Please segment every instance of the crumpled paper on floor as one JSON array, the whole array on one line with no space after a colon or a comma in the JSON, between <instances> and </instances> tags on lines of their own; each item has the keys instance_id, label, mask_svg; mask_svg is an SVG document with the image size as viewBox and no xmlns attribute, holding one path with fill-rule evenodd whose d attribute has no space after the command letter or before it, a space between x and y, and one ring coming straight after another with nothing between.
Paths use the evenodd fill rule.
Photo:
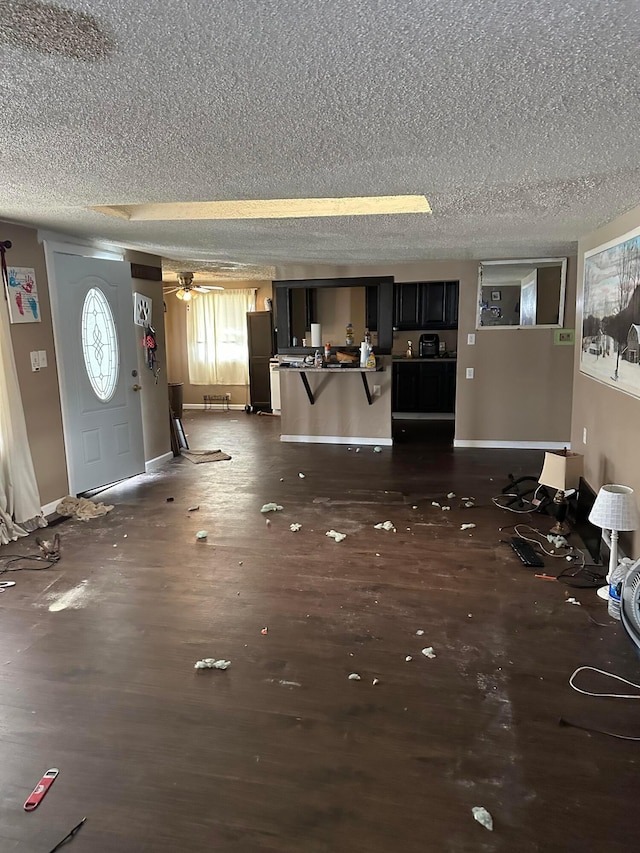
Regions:
<instances>
[{"instance_id":1,"label":"crumpled paper on floor","mask_svg":"<svg viewBox=\"0 0 640 853\"><path fill-rule=\"evenodd\" d=\"M328 531L324 534L328 537L333 538L336 542L340 542L346 538L346 534L338 532L332 529Z\"/></svg>"},{"instance_id":2,"label":"crumpled paper on floor","mask_svg":"<svg viewBox=\"0 0 640 853\"><path fill-rule=\"evenodd\" d=\"M483 807L474 806L472 809L474 819L487 829L493 832L493 820L491 814Z\"/></svg>"},{"instance_id":3,"label":"crumpled paper on floor","mask_svg":"<svg viewBox=\"0 0 640 853\"><path fill-rule=\"evenodd\" d=\"M224 670L228 669L232 662L224 659L217 660L213 658L205 658L197 661L194 666L195 669L213 669Z\"/></svg>"}]
</instances>

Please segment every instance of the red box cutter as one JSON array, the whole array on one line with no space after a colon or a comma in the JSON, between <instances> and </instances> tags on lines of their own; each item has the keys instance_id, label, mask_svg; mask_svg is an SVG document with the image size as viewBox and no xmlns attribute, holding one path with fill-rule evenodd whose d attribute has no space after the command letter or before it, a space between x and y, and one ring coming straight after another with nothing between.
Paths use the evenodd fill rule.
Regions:
<instances>
[{"instance_id":1,"label":"red box cutter","mask_svg":"<svg viewBox=\"0 0 640 853\"><path fill-rule=\"evenodd\" d=\"M43 776L24 804L24 811L32 811L36 809L59 773L58 768L50 768Z\"/></svg>"}]
</instances>

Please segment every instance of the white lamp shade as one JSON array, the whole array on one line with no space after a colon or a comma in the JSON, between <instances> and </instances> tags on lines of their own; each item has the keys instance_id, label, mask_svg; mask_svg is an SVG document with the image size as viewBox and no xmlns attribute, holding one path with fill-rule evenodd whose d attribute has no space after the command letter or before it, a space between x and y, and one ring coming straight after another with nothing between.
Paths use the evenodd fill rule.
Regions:
<instances>
[{"instance_id":1,"label":"white lamp shade","mask_svg":"<svg viewBox=\"0 0 640 853\"><path fill-rule=\"evenodd\" d=\"M538 481L541 484L564 492L578 488L580 478L583 472L583 463L584 457L580 454L570 452L560 453L546 452L542 471Z\"/></svg>"},{"instance_id":2,"label":"white lamp shade","mask_svg":"<svg viewBox=\"0 0 640 853\"><path fill-rule=\"evenodd\" d=\"M620 531L629 531L638 529L640 520L634 496L634 490L626 486L614 484L601 486L589 516L589 521L594 524L605 529Z\"/></svg>"}]
</instances>

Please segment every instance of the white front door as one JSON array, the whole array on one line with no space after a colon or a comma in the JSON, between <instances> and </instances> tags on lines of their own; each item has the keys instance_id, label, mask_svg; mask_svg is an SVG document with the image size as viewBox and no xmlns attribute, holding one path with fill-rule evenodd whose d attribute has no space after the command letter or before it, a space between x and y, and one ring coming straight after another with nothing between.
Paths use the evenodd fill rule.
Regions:
<instances>
[{"instance_id":1,"label":"white front door","mask_svg":"<svg viewBox=\"0 0 640 853\"><path fill-rule=\"evenodd\" d=\"M53 316L70 493L76 494L141 473L145 467L135 332L130 265L122 261L98 259L54 251L48 254Z\"/></svg>"}]
</instances>

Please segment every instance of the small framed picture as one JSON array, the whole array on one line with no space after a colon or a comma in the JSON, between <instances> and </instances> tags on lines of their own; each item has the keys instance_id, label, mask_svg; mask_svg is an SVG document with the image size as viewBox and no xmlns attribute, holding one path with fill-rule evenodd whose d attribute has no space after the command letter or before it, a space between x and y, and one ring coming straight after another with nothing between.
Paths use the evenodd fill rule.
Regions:
<instances>
[{"instance_id":1,"label":"small framed picture","mask_svg":"<svg viewBox=\"0 0 640 853\"><path fill-rule=\"evenodd\" d=\"M496 290L491 292L491 301L495 302L500 301L501 301L501 291Z\"/></svg>"}]
</instances>

